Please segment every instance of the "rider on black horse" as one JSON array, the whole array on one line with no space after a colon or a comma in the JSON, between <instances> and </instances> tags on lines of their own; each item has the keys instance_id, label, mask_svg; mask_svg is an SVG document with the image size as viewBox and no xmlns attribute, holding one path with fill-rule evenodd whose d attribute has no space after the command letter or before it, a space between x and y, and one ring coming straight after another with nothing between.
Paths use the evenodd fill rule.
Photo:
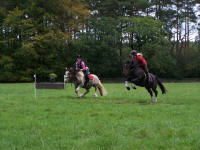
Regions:
<instances>
[{"instance_id":1,"label":"rider on black horse","mask_svg":"<svg viewBox=\"0 0 200 150\"><path fill-rule=\"evenodd\" d=\"M132 58L130 58L134 61L137 61L139 65L144 71L146 76L146 80L149 85L150 82L150 77L149 72L147 66L147 64L146 60L141 56L143 55L139 53L138 54L136 50L132 50L130 53L130 54ZM125 81L125 86L126 86L129 91L130 89L128 86L128 81ZM136 89L133 83L132 84L132 88L135 89Z\"/></svg>"},{"instance_id":2,"label":"rider on black horse","mask_svg":"<svg viewBox=\"0 0 200 150\"><path fill-rule=\"evenodd\" d=\"M143 55L134 50L133 49L130 53L132 57L132 59L131 60L127 60L123 67L123 71L124 75L126 75L125 85L128 90L130 90L130 88L128 85L129 80L132 84L132 88L134 88L133 85L135 84L142 87L145 87L146 89L149 93L153 102L157 102L157 97L158 93L157 89L157 85L159 86L162 92L162 94L165 94L167 91L165 87L156 75L153 74L148 72L147 64L145 59L141 56ZM153 91L155 95L155 100L153 97Z\"/></svg>"},{"instance_id":3,"label":"rider on black horse","mask_svg":"<svg viewBox=\"0 0 200 150\"><path fill-rule=\"evenodd\" d=\"M146 60L141 56L143 55L138 54L136 50L132 50L130 53L132 57L132 60L136 60L139 64L142 69L143 69L145 73L147 78L147 82L151 81L150 80L150 77L149 72L147 67L147 63Z\"/></svg>"},{"instance_id":4,"label":"rider on black horse","mask_svg":"<svg viewBox=\"0 0 200 150\"><path fill-rule=\"evenodd\" d=\"M86 79L85 83L85 86L88 86L89 82L88 74L89 75L90 74L89 69L86 65L84 61L81 59L81 55L78 55L77 57L76 66L76 70L79 71L79 70L83 71L83 72L85 76L85 81Z\"/></svg>"}]
</instances>

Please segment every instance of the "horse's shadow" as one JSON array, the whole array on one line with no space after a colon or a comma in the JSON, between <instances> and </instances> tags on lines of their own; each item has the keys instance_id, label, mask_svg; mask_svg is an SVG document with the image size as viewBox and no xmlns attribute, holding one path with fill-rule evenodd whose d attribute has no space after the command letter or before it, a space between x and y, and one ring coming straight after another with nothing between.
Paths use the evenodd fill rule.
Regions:
<instances>
[{"instance_id":1,"label":"horse's shadow","mask_svg":"<svg viewBox=\"0 0 200 150\"><path fill-rule=\"evenodd\" d=\"M84 97L80 97L68 95L68 96L65 96L65 99L67 97L68 99L81 100L89 100L93 99L97 100L101 98L97 97L90 96ZM63 96L63 98L64 98L64 97Z\"/></svg>"},{"instance_id":2,"label":"horse's shadow","mask_svg":"<svg viewBox=\"0 0 200 150\"><path fill-rule=\"evenodd\" d=\"M67 95L65 96L60 96L59 99L74 100L79 102L81 101L86 102L90 102L88 103L92 102L106 104L114 104L121 105L126 104L135 105L148 106L156 104L157 103L154 103L150 101L149 101L146 99L136 99L135 101L129 100L115 99L117 98L107 100L100 98L102 97L98 97L88 96L79 98L79 97L71 95Z\"/></svg>"},{"instance_id":3,"label":"horse's shadow","mask_svg":"<svg viewBox=\"0 0 200 150\"><path fill-rule=\"evenodd\" d=\"M69 96L64 96L63 99L65 97L66 99L66 97L70 99L77 99L79 98L75 96L71 96L67 95Z\"/></svg>"}]
</instances>

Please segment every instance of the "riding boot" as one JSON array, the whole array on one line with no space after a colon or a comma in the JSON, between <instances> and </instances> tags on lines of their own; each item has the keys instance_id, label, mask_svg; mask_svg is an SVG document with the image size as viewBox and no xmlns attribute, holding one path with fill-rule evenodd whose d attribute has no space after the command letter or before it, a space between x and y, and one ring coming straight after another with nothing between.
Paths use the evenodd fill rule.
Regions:
<instances>
[{"instance_id":1,"label":"riding boot","mask_svg":"<svg viewBox=\"0 0 200 150\"><path fill-rule=\"evenodd\" d=\"M85 86L88 87L89 85L89 79L87 74L85 77Z\"/></svg>"},{"instance_id":2,"label":"riding boot","mask_svg":"<svg viewBox=\"0 0 200 150\"><path fill-rule=\"evenodd\" d=\"M85 81L84 86L87 87L89 86L89 79L88 75L89 71L86 70L85 73Z\"/></svg>"}]
</instances>

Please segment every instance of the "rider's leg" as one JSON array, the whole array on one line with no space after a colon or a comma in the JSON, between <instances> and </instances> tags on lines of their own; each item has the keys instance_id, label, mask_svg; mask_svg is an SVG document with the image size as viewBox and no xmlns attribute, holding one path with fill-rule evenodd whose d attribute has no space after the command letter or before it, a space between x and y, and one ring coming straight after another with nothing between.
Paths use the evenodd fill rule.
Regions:
<instances>
[{"instance_id":1,"label":"rider's leg","mask_svg":"<svg viewBox=\"0 0 200 150\"><path fill-rule=\"evenodd\" d=\"M146 78L148 85L150 81L150 77L149 72L147 66L147 65L143 67L145 73L147 78Z\"/></svg>"},{"instance_id":2,"label":"rider's leg","mask_svg":"<svg viewBox=\"0 0 200 150\"><path fill-rule=\"evenodd\" d=\"M89 82L89 77L88 79L89 71L87 70L84 71L85 77L86 82L85 80L85 86L87 86Z\"/></svg>"}]
</instances>

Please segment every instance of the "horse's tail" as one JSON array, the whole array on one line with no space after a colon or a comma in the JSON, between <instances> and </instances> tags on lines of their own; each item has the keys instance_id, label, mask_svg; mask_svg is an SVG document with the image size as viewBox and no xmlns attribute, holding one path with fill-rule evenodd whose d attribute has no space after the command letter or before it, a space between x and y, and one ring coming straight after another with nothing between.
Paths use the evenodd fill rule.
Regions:
<instances>
[{"instance_id":1,"label":"horse's tail","mask_svg":"<svg viewBox=\"0 0 200 150\"><path fill-rule=\"evenodd\" d=\"M97 85L97 86L100 92L101 96L106 96L107 94L107 92L101 82L100 80L98 84Z\"/></svg>"},{"instance_id":2,"label":"horse's tail","mask_svg":"<svg viewBox=\"0 0 200 150\"><path fill-rule=\"evenodd\" d=\"M156 79L160 88L162 92L162 94L166 94L167 90L166 89L162 83L157 76Z\"/></svg>"}]
</instances>

